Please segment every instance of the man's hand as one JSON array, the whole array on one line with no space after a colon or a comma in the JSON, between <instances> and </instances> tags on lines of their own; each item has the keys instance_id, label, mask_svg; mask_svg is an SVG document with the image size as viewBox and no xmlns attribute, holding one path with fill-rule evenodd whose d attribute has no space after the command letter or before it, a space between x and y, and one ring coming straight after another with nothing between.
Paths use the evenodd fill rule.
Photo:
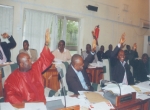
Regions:
<instances>
[{"instance_id":1,"label":"man's hand","mask_svg":"<svg viewBox=\"0 0 150 110\"><path fill-rule=\"evenodd\" d=\"M125 33L122 34L119 44L120 43L122 46L125 41Z\"/></svg>"},{"instance_id":2,"label":"man's hand","mask_svg":"<svg viewBox=\"0 0 150 110\"><path fill-rule=\"evenodd\" d=\"M45 35L45 45L48 46L50 42L50 33L49 29L47 29Z\"/></svg>"},{"instance_id":3,"label":"man's hand","mask_svg":"<svg viewBox=\"0 0 150 110\"><path fill-rule=\"evenodd\" d=\"M137 48L136 42L135 44L134 42L132 49L133 50L135 51Z\"/></svg>"},{"instance_id":4,"label":"man's hand","mask_svg":"<svg viewBox=\"0 0 150 110\"><path fill-rule=\"evenodd\" d=\"M0 35L4 38L8 38L10 36L6 33L4 33Z\"/></svg>"},{"instance_id":5,"label":"man's hand","mask_svg":"<svg viewBox=\"0 0 150 110\"><path fill-rule=\"evenodd\" d=\"M95 52L96 50L96 41L97 40L93 39L92 46L92 52Z\"/></svg>"},{"instance_id":6,"label":"man's hand","mask_svg":"<svg viewBox=\"0 0 150 110\"><path fill-rule=\"evenodd\" d=\"M98 42L96 37L94 31L92 31L92 35L93 37L96 41L96 45L98 46Z\"/></svg>"}]
</instances>

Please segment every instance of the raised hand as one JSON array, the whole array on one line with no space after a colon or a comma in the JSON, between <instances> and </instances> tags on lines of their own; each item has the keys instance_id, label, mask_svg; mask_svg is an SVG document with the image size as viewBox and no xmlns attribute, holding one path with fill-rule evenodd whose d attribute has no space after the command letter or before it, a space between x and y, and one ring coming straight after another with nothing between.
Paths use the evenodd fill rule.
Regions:
<instances>
[{"instance_id":1,"label":"raised hand","mask_svg":"<svg viewBox=\"0 0 150 110\"><path fill-rule=\"evenodd\" d=\"M45 35L45 45L48 46L50 42L50 33L49 29L47 29Z\"/></svg>"},{"instance_id":2,"label":"raised hand","mask_svg":"<svg viewBox=\"0 0 150 110\"><path fill-rule=\"evenodd\" d=\"M0 35L4 38L8 38L10 36L6 33L4 33Z\"/></svg>"},{"instance_id":3,"label":"raised hand","mask_svg":"<svg viewBox=\"0 0 150 110\"><path fill-rule=\"evenodd\" d=\"M120 43L122 46L125 41L125 33L122 34L119 44Z\"/></svg>"},{"instance_id":4,"label":"raised hand","mask_svg":"<svg viewBox=\"0 0 150 110\"><path fill-rule=\"evenodd\" d=\"M134 43L132 49L132 50L136 50L137 49L137 45L138 44Z\"/></svg>"},{"instance_id":5,"label":"raised hand","mask_svg":"<svg viewBox=\"0 0 150 110\"><path fill-rule=\"evenodd\" d=\"M94 31L92 31L92 35L93 37L96 41L96 45L98 46L98 42L96 37Z\"/></svg>"}]
</instances>

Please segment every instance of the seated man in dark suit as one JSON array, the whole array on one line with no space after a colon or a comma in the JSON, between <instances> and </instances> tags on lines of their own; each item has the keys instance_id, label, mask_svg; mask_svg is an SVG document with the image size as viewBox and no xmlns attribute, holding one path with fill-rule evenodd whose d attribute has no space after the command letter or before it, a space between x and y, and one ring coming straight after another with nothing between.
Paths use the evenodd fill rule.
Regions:
<instances>
[{"instance_id":1,"label":"seated man in dark suit","mask_svg":"<svg viewBox=\"0 0 150 110\"><path fill-rule=\"evenodd\" d=\"M116 83L121 83L129 85L133 85L134 84L134 80L132 74L130 70L130 66L129 65L125 60L125 55L124 51L120 49L123 44L125 41L125 34L123 34L118 45L114 50L111 55L110 63L111 65L111 72L112 80L118 82Z\"/></svg>"},{"instance_id":2,"label":"seated man in dark suit","mask_svg":"<svg viewBox=\"0 0 150 110\"><path fill-rule=\"evenodd\" d=\"M105 57L106 59L110 59L113 48L112 44L111 43L108 47L108 49L105 53Z\"/></svg>"},{"instance_id":3,"label":"seated man in dark suit","mask_svg":"<svg viewBox=\"0 0 150 110\"><path fill-rule=\"evenodd\" d=\"M101 45L100 49L97 53L97 57L99 61L102 61L102 59L105 59L104 47L105 46Z\"/></svg>"},{"instance_id":4,"label":"seated man in dark suit","mask_svg":"<svg viewBox=\"0 0 150 110\"><path fill-rule=\"evenodd\" d=\"M9 41L9 43L3 42L2 43L0 39L0 48L1 46L0 53L0 62L1 64L7 62L11 62L11 54L10 49L14 48L16 45L16 43L13 37L14 36L10 36L6 33L4 33L0 35L5 39L6 37Z\"/></svg>"},{"instance_id":5,"label":"seated man in dark suit","mask_svg":"<svg viewBox=\"0 0 150 110\"><path fill-rule=\"evenodd\" d=\"M149 75L149 64L148 60L149 58L148 54L144 53L142 56L142 59L139 60L139 59L132 58L132 60L130 60L130 64L133 68L134 78L135 76L136 81L145 82L143 81L148 81L148 79L147 75ZM136 42L133 47L134 47L133 49L133 53L134 51L136 55L136 49L137 47Z\"/></svg>"},{"instance_id":6,"label":"seated man in dark suit","mask_svg":"<svg viewBox=\"0 0 150 110\"><path fill-rule=\"evenodd\" d=\"M84 61L83 62L83 58L80 55L76 54L72 56L71 63L68 68L66 75L66 80L68 87L69 91L74 92L74 94L78 95L79 94L78 91L92 91L94 90L92 86L91 85L90 81L86 72L86 68L87 68L89 63L91 63L94 59L94 54L93 52L95 52L96 46L96 45L91 46L93 47L92 51L89 55L88 53L88 55Z\"/></svg>"},{"instance_id":7,"label":"seated man in dark suit","mask_svg":"<svg viewBox=\"0 0 150 110\"><path fill-rule=\"evenodd\" d=\"M125 61L128 61L129 59L129 61L133 59L134 58L138 58L138 52L137 51L132 49L132 51L130 45L126 45L126 50L124 50L125 56Z\"/></svg>"}]
</instances>

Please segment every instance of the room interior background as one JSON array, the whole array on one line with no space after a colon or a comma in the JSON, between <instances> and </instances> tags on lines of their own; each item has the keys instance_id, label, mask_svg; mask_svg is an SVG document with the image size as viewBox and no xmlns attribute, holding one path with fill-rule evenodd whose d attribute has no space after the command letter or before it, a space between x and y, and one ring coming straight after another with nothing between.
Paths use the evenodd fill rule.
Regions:
<instances>
[{"instance_id":1,"label":"room interior background","mask_svg":"<svg viewBox=\"0 0 150 110\"><path fill-rule=\"evenodd\" d=\"M143 53L143 48L144 36L146 35L150 35L150 30L145 28L143 28L143 22L145 22L149 24L150 19L149 18L149 4L149 0L0 0L0 5L12 6L13 8L13 15L11 20L13 19L12 23L13 22L11 30L13 30L8 33L13 35L16 40L17 44L16 49L15 47L12 51L12 61L16 62L16 56L19 52L19 51L22 47L22 42L25 38L24 37L24 28L25 30L24 20L25 10L27 9L44 12L49 13L60 16L64 18L70 18L70 19L78 21L79 24L77 40L77 52L80 53L80 49L85 50L85 46L88 42L89 43L91 44L92 38L93 40L91 32L94 29L96 25L100 25L100 29L99 40L98 38L99 45L104 45L106 51L108 48L108 44L112 44L114 48L119 41L121 35L125 32L126 34L126 44L128 44L131 46L135 43L137 43L138 48L137 49L140 58ZM98 7L98 11L90 11L85 7L89 5L90 5ZM35 48L40 52L39 48L43 46L39 44L39 46L32 47ZM43 30L43 36L41 33L41 36L44 40L44 34L45 30ZM34 42L36 44L37 42L33 40L32 41L31 46ZM54 33L53 38L56 36ZM6 18L9 15L5 15Z\"/></svg>"}]
</instances>

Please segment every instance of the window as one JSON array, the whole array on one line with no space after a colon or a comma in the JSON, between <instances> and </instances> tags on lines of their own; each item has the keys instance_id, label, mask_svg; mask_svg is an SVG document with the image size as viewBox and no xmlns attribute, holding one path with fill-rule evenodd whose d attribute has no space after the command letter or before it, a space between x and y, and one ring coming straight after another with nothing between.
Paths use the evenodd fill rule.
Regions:
<instances>
[{"instance_id":1,"label":"window","mask_svg":"<svg viewBox=\"0 0 150 110\"><path fill-rule=\"evenodd\" d=\"M30 47L38 50L38 54L42 50L44 42L45 39L43 38L45 33L45 30L48 28L52 29L51 30L50 37L51 35L51 43L50 48L52 51L56 49L60 40L64 40L66 43L66 48L70 50L71 52L71 54L77 53L77 49L78 33L78 25L79 27L78 19L73 18L69 17L65 17L63 16L50 13L46 12L39 11L35 10L25 9L24 12L24 19L23 40L25 40L25 39L29 41Z\"/></svg>"},{"instance_id":2,"label":"window","mask_svg":"<svg viewBox=\"0 0 150 110\"><path fill-rule=\"evenodd\" d=\"M79 24L78 19L67 17L63 17L65 18L60 17L58 20L58 43L60 39L64 40L66 43L66 48L70 50L71 52L71 54L77 53L78 37L78 30Z\"/></svg>"},{"instance_id":3,"label":"window","mask_svg":"<svg viewBox=\"0 0 150 110\"><path fill-rule=\"evenodd\" d=\"M13 27L13 10L14 12L13 7L9 6L0 5L0 34L5 32L9 34L10 35L12 35ZM7 39L4 40L3 38L2 41L7 41Z\"/></svg>"},{"instance_id":4,"label":"window","mask_svg":"<svg viewBox=\"0 0 150 110\"><path fill-rule=\"evenodd\" d=\"M56 15L46 12L38 11L36 11L38 10L25 9L24 12L24 19L23 36L23 40L27 40L29 41L29 45L30 47L28 48L33 48L37 50L38 52L38 57L43 48L45 41L45 33L46 29L50 28L50 34L51 38L50 49L52 50L56 49L56 43L57 38L54 36L58 36L57 33L58 33L57 30L58 29L57 26L58 20Z\"/></svg>"}]
</instances>

